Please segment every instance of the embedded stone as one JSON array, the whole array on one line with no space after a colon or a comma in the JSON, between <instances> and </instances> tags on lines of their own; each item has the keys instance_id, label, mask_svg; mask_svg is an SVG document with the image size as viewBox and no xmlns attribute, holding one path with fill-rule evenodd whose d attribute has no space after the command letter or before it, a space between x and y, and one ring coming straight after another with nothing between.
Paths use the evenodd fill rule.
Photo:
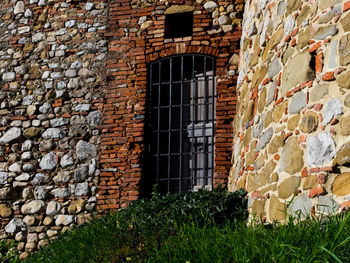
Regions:
<instances>
[{"instance_id":1,"label":"embedded stone","mask_svg":"<svg viewBox=\"0 0 350 263\"><path fill-rule=\"evenodd\" d=\"M342 114L343 110L342 102L340 99L336 98L333 98L328 101L325 109L323 115L323 120L322 124L325 125L326 125L334 118L341 114Z\"/></svg>"},{"instance_id":2,"label":"embedded stone","mask_svg":"<svg viewBox=\"0 0 350 263\"><path fill-rule=\"evenodd\" d=\"M327 84L318 84L314 87L313 87L311 91L309 96L310 100L310 101L315 102L320 101L324 96L328 94L329 90L329 85Z\"/></svg>"},{"instance_id":3,"label":"embedded stone","mask_svg":"<svg viewBox=\"0 0 350 263\"><path fill-rule=\"evenodd\" d=\"M32 127L25 129L23 133L23 136L28 139L31 139L37 136L40 132L40 128L35 127Z\"/></svg>"},{"instance_id":4,"label":"embedded stone","mask_svg":"<svg viewBox=\"0 0 350 263\"><path fill-rule=\"evenodd\" d=\"M349 64L350 62L350 34L346 34L348 35L343 36L340 41L338 50L339 50L340 65L343 66L345 66Z\"/></svg>"},{"instance_id":5,"label":"embedded stone","mask_svg":"<svg viewBox=\"0 0 350 263\"><path fill-rule=\"evenodd\" d=\"M307 101L307 97L305 93L303 92L299 92L293 97L289 105L288 112L290 114L294 114L298 113L303 109L306 107Z\"/></svg>"},{"instance_id":6,"label":"embedded stone","mask_svg":"<svg viewBox=\"0 0 350 263\"><path fill-rule=\"evenodd\" d=\"M306 143L307 156L306 157L307 162L308 166L315 167L321 166L331 161L335 155L336 154L335 149L335 145L333 140L329 132L322 132L315 136L308 136Z\"/></svg>"},{"instance_id":7,"label":"embedded stone","mask_svg":"<svg viewBox=\"0 0 350 263\"><path fill-rule=\"evenodd\" d=\"M339 87L349 89L350 87L350 70L348 71L347 71L339 75L336 80Z\"/></svg>"},{"instance_id":8,"label":"embedded stone","mask_svg":"<svg viewBox=\"0 0 350 263\"><path fill-rule=\"evenodd\" d=\"M15 180L18 181L24 181L24 182L29 180L30 179L30 175L27 173L22 173L22 174L16 177Z\"/></svg>"},{"instance_id":9,"label":"embedded stone","mask_svg":"<svg viewBox=\"0 0 350 263\"><path fill-rule=\"evenodd\" d=\"M340 206L332 197L328 196L322 196L318 197L317 205L316 206L318 210L321 214L332 215L333 215L339 210Z\"/></svg>"},{"instance_id":10,"label":"embedded stone","mask_svg":"<svg viewBox=\"0 0 350 263\"><path fill-rule=\"evenodd\" d=\"M61 158L60 165L64 168L74 164L74 160L71 154L67 154L65 155Z\"/></svg>"},{"instance_id":11,"label":"embedded stone","mask_svg":"<svg viewBox=\"0 0 350 263\"><path fill-rule=\"evenodd\" d=\"M34 195L35 199L40 200L45 200L47 195L47 188L44 186L39 186L34 188Z\"/></svg>"},{"instance_id":12,"label":"embedded stone","mask_svg":"<svg viewBox=\"0 0 350 263\"><path fill-rule=\"evenodd\" d=\"M58 215L58 216L55 221L55 224L58 226L66 226L74 222L74 216L70 215Z\"/></svg>"},{"instance_id":13,"label":"embedded stone","mask_svg":"<svg viewBox=\"0 0 350 263\"><path fill-rule=\"evenodd\" d=\"M89 126L93 127L97 127L100 123L101 115L99 111L92 111L94 112L90 112L87 117L87 121Z\"/></svg>"},{"instance_id":14,"label":"embedded stone","mask_svg":"<svg viewBox=\"0 0 350 263\"><path fill-rule=\"evenodd\" d=\"M89 194L90 190L87 182L83 182L85 183L81 183L77 184L75 191L75 195L78 196L85 196Z\"/></svg>"},{"instance_id":15,"label":"embedded stone","mask_svg":"<svg viewBox=\"0 0 350 263\"><path fill-rule=\"evenodd\" d=\"M338 196L346 196L350 194L350 173L342 173L336 177L333 183L332 190L333 194L337 195Z\"/></svg>"},{"instance_id":16,"label":"embedded stone","mask_svg":"<svg viewBox=\"0 0 350 263\"><path fill-rule=\"evenodd\" d=\"M268 152L269 154L273 154L277 152L278 152L278 151L284 144L284 136L282 135L278 136L274 136L274 137L271 141L271 143L269 143L268 148Z\"/></svg>"},{"instance_id":17,"label":"embedded stone","mask_svg":"<svg viewBox=\"0 0 350 263\"><path fill-rule=\"evenodd\" d=\"M340 134L344 136L346 136L350 135L350 115L346 116L342 118L341 117L340 124Z\"/></svg>"},{"instance_id":18,"label":"embedded stone","mask_svg":"<svg viewBox=\"0 0 350 263\"><path fill-rule=\"evenodd\" d=\"M40 161L39 165L42 170L52 170L56 167L57 163L56 158L56 154L53 152L51 152L43 156L41 161Z\"/></svg>"},{"instance_id":19,"label":"embedded stone","mask_svg":"<svg viewBox=\"0 0 350 263\"><path fill-rule=\"evenodd\" d=\"M304 182L303 185L303 190L308 190L313 188L318 185L317 175L315 174L311 174L313 175L310 175L306 177Z\"/></svg>"},{"instance_id":20,"label":"embedded stone","mask_svg":"<svg viewBox=\"0 0 350 263\"><path fill-rule=\"evenodd\" d=\"M284 219L285 219L286 213L286 206L284 203L280 202L278 198L274 195L272 195L270 200L269 209L269 216L271 221L280 221Z\"/></svg>"},{"instance_id":21,"label":"embedded stone","mask_svg":"<svg viewBox=\"0 0 350 263\"><path fill-rule=\"evenodd\" d=\"M16 140L21 137L22 132L21 128L15 127L13 127L11 128L5 132L5 133L0 139L0 143L5 144L12 142Z\"/></svg>"},{"instance_id":22,"label":"embedded stone","mask_svg":"<svg viewBox=\"0 0 350 263\"><path fill-rule=\"evenodd\" d=\"M0 185L3 185L7 183L8 175L8 173L6 172L0 172Z\"/></svg>"},{"instance_id":23,"label":"embedded stone","mask_svg":"<svg viewBox=\"0 0 350 263\"><path fill-rule=\"evenodd\" d=\"M58 172L56 176L54 176L52 180L56 183L66 183L70 181L72 172L70 171L62 171Z\"/></svg>"},{"instance_id":24,"label":"embedded stone","mask_svg":"<svg viewBox=\"0 0 350 263\"><path fill-rule=\"evenodd\" d=\"M341 24L345 32L346 32L350 31L350 13L349 13L343 17L340 21Z\"/></svg>"},{"instance_id":25,"label":"embedded stone","mask_svg":"<svg viewBox=\"0 0 350 263\"><path fill-rule=\"evenodd\" d=\"M81 140L77 143L76 148L76 153L77 157L80 161L84 160L88 158L93 158L97 156L97 147L94 145L89 143L82 140Z\"/></svg>"},{"instance_id":26,"label":"embedded stone","mask_svg":"<svg viewBox=\"0 0 350 263\"><path fill-rule=\"evenodd\" d=\"M286 13L287 15L293 12L298 9L299 9L300 5L302 1L300 0L296 0L292 1L287 1L288 5L287 6Z\"/></svg>"},{"instance_id":27,"label":"embedded stone","mask_svg":"<svg viewBox=\"0 0 350 263\"><path fill-rule=\"evenodd\" d=\"M84 209L86 202L86 201L82 199L79 199L74 201L69 205L68 210L68 211L70 214L74 214L81 213Z\"/></svg>"},{"instance_id":28,"label":"embedded stone","mask_svg":"<svg viewBox=\"0 0 350 263\"><path fill-rule=\"evenodd\" d=\"M300 114L296 114L296 115L292 117L288 120L287 125L288 130L292 131L295 130L296 127L298 126L300 118Z\"/></svg>"},{"instance_id":29,"label":"embedded stone","mask_svg":"<svg viewBox=\"0 0 350 263\"><path fill-rule=\"evenodd\" d=\"M59 212L61 208L61 204L55 201L50 201L47 206L46 210L46 214L49 216L54 216L59 213Z\"/></svg>"},{"instance_id":30,"label":"embedded stone","mask_svg":"<svg viewBox=\"0 0 350 263\"><path fill-rule=\"evenodd\" d=\"M289 60L283 71L282 76L282 81L281 90L282 96L285 96L288 91L292 88L299 84L303 83L305 81L309 81L315 79L315 74L314 69L310 67L310 62L312 58L307 49Z\"/></svg>"},{"instance_id":31,"label":"embedded stone","mask_svg":"<svg viewBox=\"0 0 350 263\"><path fill-rule=\"evenodd\" d=\"M333 36L337 34L339 30L338 29L336 26L337 25L330 25L322 27L321 27L317 29L313 36L313 39L319 40L323 40L330 36Z\"/></svg>"},{"instance_id":32,"label":"embedded stone","mask_svg":"<svg viewBox=\"0 0 350 263\"><path fill-rule=\"evenodd\" d=\"M26 226L22 219L18 218L13 218L5 227L5 232L12 234L16 233L22 230L22 229L25 230L26 228Z\"/></svg>"},{"instance_id":33,"label":"embedded stone","mask_svg":"<svg viewBox=\"0 0 350 263\"><path fill-rule=\"evenodd\" d=\"M44 34L40 32L33 34L32 38L32 42L34 43L44 40Z\"/></svg>"},{"instance_id":34,"label":"embedded stone","mask_svg":"<svg viewBox=\"0 0 350 263\"><path fill-rule=\"evenodd\" d=\"M83 182L86 178L88 176L88 172L89 168L88 165L81 165L77 167L74 172L74 178L75 182Z\"/></svg>"},{"instance_id":35,"label":"embedded stone","mask_svg":"<svg viewBox=\"0 0 350 263\"><path fill-rule=\"evenodd\" d=\"M266 216L265 207L266 200L254 200L251 207L251 213L258 218L262 218L262 217Z\"/></svg>"},{"instance_id":36,"label":"embedded stone","mask_svg":"<svg viewBox=\"0 0 350 263\"><path fill-rule=\"evenodd\" d=\"M299 35L298 40L296 47L299 50L304 48L309 43L311 36L311 27L309 26L302 30L300 31L298 35Z\"/></svg>"},{"instance_id":37,"label":"embedded stone","mask_svg":"<svg viewBox=\"0 0 350 263\"><path fill-rule=\"evenodd\" d=\"M316 130L316 129L318 125L318 117L316 113L311 111L310 111L308 112L307 112L303 115L300 126L300 130L305 133L310 133Z\"/></svg>"},{"instance_id":38,"label":"embedded stone","mask_svg":"<svg viewBox=\"0 0 350 263\"><path fill-rule=\"evenodd\" d=\"M51 191L51 193L57 198L64 198L70 196L70 194L67 188L58 188Z\"/></svg>"},{"instance_id":39,"label":"embedded stone","mask_svg":"<svg viewBox=\"0 0 350 263\"><path fill-rule=\"evenodd\" d=\"M179 13L192 12L196 9L195 8L194 6L186 5L174 5L170 6L170 7L166 9L164 13L167 14L174 14Z\"/></svg>"},{"instance_id":40,"label":"embedded stone","mask_svg":"<svg viewBox=\"0 0 350 263\"><path fill-rule=\"evenodd\" d=\"M9 217L12 215L12 210L10 206L6 204L0 204L0 217L4 218L8 218Z\"/></svg>"},{"instance_id":41,"label":"embedded stone","mask_svg":"<svg viewBox=\"0 0 350 263\"><path fill-rule=\"evenodd\" d=\"M21 212L24 214L35 214L41 211L45 208L45 204L44 201L38 200L33 200L28 203L24 204L21 209Z\"/></svg>"},{"instance_id":42,"label":"embedded stone","mask_svg":"<svg viewBox=\"0 0 350 263\"><path fill-rule=\"evenodd\" d=\"M350 166L350 142L343 144L337 152L334 161L336 165L345 166Z\"/></svg>"},{"instance_id":43,"label":"embedded stone","mask_svg":"<svg viewBox=\"0 0 350 263\"><path fill-rule=\"evenodd\" d=\"M300 172L304 165L303 151L299 146L297 137L291 137L289 138L288 138L282 151L280 165L281 170L287 172L292 175L297 173Z\"/></svg>"},{"instance_id":44,"label":"embedded stone","mask_svg":"<svg viewBox=\"0 0 350 263\"><path fill-rule=\"evenodd\" d=\"M42 136L44 139L48 139L63 138L65 136L65 132L58 128L48 128L42 135Z\"/></svg>"},{"instance_id":45,"label":"embedded stone","mask_svg":"<svg viewBox=\"0 0 350 263\"><path fill-rule=\"evenodd\" d=\"M10 82L15 80L16 76L15 72L5 72L7 73L3 73L2 78L3 81L6 82Z\"/></svg>"},{"instance_id":46,"label":"embedded stone","mask_svg":"<svg viewBox=\"0 0 350 263\"><path fill-rule=\"evenodd\" d=\"M288 107L288 101L286 101L276 106L273 111L272 116L273 120L275 123L279 122L283 115L286 111Z\"/></svg>"},{"instance_id":47,"label":"embedded stone","mask_svg":"<svg viewBox=\"0 0 350 263\"><path fill-rule=\"evenodd\" d=\"M222 25L227 25L231 23L231 18L229 16L223 15L219 17L218 20L219 24Z\"/></svg>"},{"instance_id":48,"label":"embedded stone","mask_svg":"<svg viewBox=\"0 0 350 263\"><path fill-rule=\"evenodd\" d=\"M335 5L336 4L338 0L319 0L318 3L319 8L322 10L323 10Z\"/></svg>"},{"instance_id":49,"label":"embedded stone","mask_svg":"<svg viewBox=\"0 0 350 263\"><path fill-rule=\"evenodd\" d=\"M300 13L297 18L297 26L299 27L307 18L310 14L311 9L309 5L303 5L302 9L301 9Z\"/></svg>"},{"instance_id":50,"label":"embedded stone","mask_svg":"<svg viewBox=\"0 0 350 263\"><path fill-rule=\"evenodd\" d=\"M293 176L284 180L278 187L278 197L282 199L286 199L292 195L293 194L295 194L299 186L301 181L301 177Z\"/></svg>"},{"instance_id":51,"label":"embedded stone","mask_svg":"<svg viewBox=\"0 0 350 263\"><path fill-rule=\"evenodd\" d=\"M204 4L204 8L207 10L211 10L216 8L217 7L218 7L217 3L216 3L213 1L209 1Z\"/></svg>"},{"instance_id":52,"label":"embedded stone","mask_svg":"<svg viewBox=\"0 0 350 263\"><path fill-rule=\"evenodd\" d=\"M15 15L20 14L25 12L25 6L23 1L18 1L15 6L13 11Z\"/></svg>"},{"instance_id":53,"label":"embedded stone","mask_svg":"<svg viewBox=\"0 0 350 263\"><path fill-rule=\"evenodd\" d=\"M288 35L293 29L295 25L295 21L293 16L288 16L285 21L284 26L284 35Z\"/></svg>"},{"instance_id":54,"label":"embedded stone","mask_svg":"<svg viewBox=\"0 0 350 263\"><path fill-rule=\"evenodd\" d=\"M270 128L266 130L260 137L258 142L256 146L256 151L259 151L265 147L270 141L272 137L273 133L273 128Z\"/></svg>"},{"instance_id":55,"label":"embedded stone","mask_svg":"<svg viewBox=\"0 0 350 263\"><path fill-rule=\"evenodd\" d=\"M305 194L304 194L293 199L291 203L289 204L288 208L289 212L292 217L300 219L308 217L311 213L312 206L312 202L310 198Z\"/></svg>"},{"instance_id":56,"label":"embedded stone","mask_svg":"<svg viewBox=\"0 0 350 263\"><path fill-rule=\"evenodd\" d=\"M270 64L268 70L268 77L271 78L272 78L279 73L282 68L281 63L280 63L278 58L275 58Z\"/></svg>"}]
</instances>

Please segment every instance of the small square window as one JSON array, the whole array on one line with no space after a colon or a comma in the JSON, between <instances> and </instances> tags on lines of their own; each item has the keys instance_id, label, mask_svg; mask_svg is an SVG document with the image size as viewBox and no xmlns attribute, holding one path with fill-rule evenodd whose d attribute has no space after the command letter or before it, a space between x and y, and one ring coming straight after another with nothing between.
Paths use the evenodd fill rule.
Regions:
<instances>
[{"instance_id":1,"label":"small square window","mask_svg":"<svg viewBox=\"0 0 350 263\"><path fill-rule=\"evenodd\" d=\"M167 14L165 18L165 31L164 38L175 38L182 37L191 36L193 31L193 12L184 12L186 13Z\"/></svg>"}]
</instances>

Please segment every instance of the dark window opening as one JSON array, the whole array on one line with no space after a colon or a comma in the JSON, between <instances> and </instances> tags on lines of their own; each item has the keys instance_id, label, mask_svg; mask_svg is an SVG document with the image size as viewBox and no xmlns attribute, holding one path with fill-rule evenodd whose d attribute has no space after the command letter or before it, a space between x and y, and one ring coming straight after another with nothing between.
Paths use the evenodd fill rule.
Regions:
<instances>
[{"instance_id":1,"label":"dark window opening","mask_svg":"<svg viewBox=\"0 0 350 263\"><path fill-rule=\"evenodd\" d=\"M215 68L215 62L213 58L201 55L185 54L187 55L175 56L159 60L151 64L149 70L150 76L148 104L148 120L146 164L147 169L146 174L148 183L157 183L161 193L169 193L184 192L203 188L212 189L214 173L214 154L215 148L214 144L216 117L215 101L216 97L214 72Z\"/></svg>"},{"instance_id":2,"label":"dark window opening","mask_svg":"<svg viewBox=\"0 0 350 263\"><path fill-rule=\"evenodd\" d=\"M186 13L167 14L165 18L165 29L164 38L175 38L182 37L191 36L193 31L193 12L184 12Z\"/></svg>"}]
</instances>

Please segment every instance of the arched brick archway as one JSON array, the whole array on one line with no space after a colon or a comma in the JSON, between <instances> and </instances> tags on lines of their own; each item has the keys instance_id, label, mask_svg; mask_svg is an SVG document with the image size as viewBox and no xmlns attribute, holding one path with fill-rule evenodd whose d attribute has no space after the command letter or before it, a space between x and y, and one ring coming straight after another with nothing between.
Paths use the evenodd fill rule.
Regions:
<instances>
[{"instance_id":1,"label":"arched brick archway","mask_svg":"<svg viewBox=\"0 0 350 263\"><path fill-rule=\"evenodd\" d=\"M195 12L193 18L193 35L175 39L164 39L164 25L165 15L158 10L166 10L172 4L167 5L162 2L144 8L140 7L135 9L128 1L116 1L111 5L110 14L110 30L106 35L109 39L109 57L107 63L107 85L103 115L101 152L101 171L99 187L99 204L101 209L113 209L118 208L141 196L142 186L143 160L145 147L144 143L146 103L148 85L147 72L148 65L155 60L169 56L183 54L202 54L214 57L216 64L216 84L217 96L216 109L217 117L215 143L215 164L214 187L220 184L226 184L230 166L233 130L232 123L235 112L236 99L235 92L236 66L230 65L229 60L232 55L239 53L239 41L241 33L240 27L226 33L222 32L209 34L211 15L208 11L204 10L202 5L195 4ZM139 21L145 17L151 24L144 30L134 30L140 28Z\"/></svg>"}]
</instances>

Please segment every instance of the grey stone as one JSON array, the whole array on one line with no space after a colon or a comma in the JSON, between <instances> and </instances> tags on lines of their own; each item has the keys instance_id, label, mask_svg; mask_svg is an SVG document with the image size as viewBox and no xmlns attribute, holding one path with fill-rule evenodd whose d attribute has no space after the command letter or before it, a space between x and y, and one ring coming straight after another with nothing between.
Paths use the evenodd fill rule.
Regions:
<instances>
[{"instance_id":1,"label":"grey stone","mask_svg":"<svg viewBox=\"0 0 350 263\"><path fill-rule=\"evenodd\" d=\"M285 1L283 1L279 3L277 11L277 15L280 16L285 14L287 5Z\"/></svg>"},{"instance_id":2,"label":"grey stone","mask_svg":"<svg viewBox=\"0 0 350 263\"><path fill-rule=\"evenodd\" d=\"M89 126L93 127L97 127L100 123L101 115L99 111L93 111L88 114L87 121Z\"/></svg>"},{"instance_id":3,"label":"grey stone","mask_svg":"<svg viewBox=\"0 0 350 263\"><path fill-rule=\"evenodd\" d=\"M44 34L40 32L33 34L32 38L32 42L34 43L44 40Z\"/></svg>"},{"instance_id":4,"label":"grey stone","mask_svg":"<svg viewBox=\"0 0 350 263\"><path fill-rule=\"evenodd\" d=\"M334 17L341 13L342 11L341 5L337 5L339 6L336 6L332 9L324 14L321 15L318 20L318 23L322 24L327 23Z\"/></svg>"},{"instance_id":5,"label":"grey stone","mask_svg":"<svg viewBox=\"0 0 350 263\"><path fill-rule=\"evenodd\" d=\"M57 118L50 120L50 125L53 127L58 127L66 125L69 123L69 119L68 118L64 118L60 117L62 118Z\"/></svg>"},{"instance_id":6,"label":"grey stone","mask_svg":"<svg viewBox=\"0 0 350 263\"><path fill-rule=\"evenodd\" d=\"M89 174L90 176L93 175L96 169L96 160L95 158L91 158L89 164Z\"/></svg>"},{"instance_id":7,"label":"grey stone","mask_svg":"<svg viewBox=\"0 0 350 263\"><path fill-rule=\"evenodd\" d=\"M71 117L70 120L70 125L81 125L85 124L85 117L83 116L75 115ZM89 121L92 121L93 123L94 119L93 117L92 120ZM88 116L92 113L94 112L90 112Z\"/></svg>"},{"instance_id":8,"label":"grey stone","mask_svg":"<svg viewBox=\"0 0 350 263\"><path fill-rule=\"evenodd\" d=\"M15 180L18 181L28 181L30 179L30 175L27 173L22 173L22 174L16 177Z\"/></svg>"},{"instance_id":9,"label":"grey stone","mask_svg":"<svg viewBox=\"0 0 350 263\"><path fill-rule=\"evenodd\" d=\"M17 162L9 166L9 171L11 172L20 173L21 171L21 163Z\"/></svg>"},{"instance_id":10,"label":"grey stone","mask_svg":"<svg viewBox=\"0 0 350 263\"><path fill-rule=\"evenodd\" d=\"M42 200L46 199L47 193L47 188L44 186L39 186L34 188L34 195L35 199Z\"/></svg>"},{"instance_id":11,"label":"grey stone","mask_svg":"<svg viewBox=\"0 0 350 263\"><path fill-rule=\"evenodd\" d=\"M336 26L337 25L329 25L331 26L327 26L318 28L313 36L314 39L319 40L323 40L327 38L329 36L333 36L337 34L339 30L338 29Z\"/></svg>"},{"instance_id":12,"label":"grey stone","mask_svg":"<svg viewBox=\"0 0 350 263\"><path fill-rule=\"evenodd\" d=\"M51 191L51 193L57 198L62 198L70 196L70 194L67 188L58 188Z\"/></svg>"},{"instance_id":13,"label":"grey stone","mask_svg":"<svg viewBox=\"0 0 350 263\"><path fill-rule=\"evenodd\" d=\"M41 151L45 151L47 152L53 149L54 145L53 141L50 139L46 139L48 140L42 140L39 144L39 150Z\"/></svg>"},{"instance_id":14,"label":"grey stone","mask_svg":"<svg viewBox=\"0 0 350 263\"><path fill-rule=\"evenodd\" d=\"M65 22L65 27L69 28L75 26L76 22L76 20L70 20Z\"/></svg>"},{"instance_id":15,"label":"grey stone","mask_svg":"<svg viewBox=\"0 0 350 263\"><path fill-rule=\"evenodd\" d=\"M24 14L25 17L27 18L32 17L33 14L31 10L30 9L26 9L26 10Z\"/></svg>"},{"instance_id":16,"label":"grey stone","mask_svg":"<svg viewBox=\"0 0 350 263\"><path fill-rule=\"evenodd\" d=\"M250 29L248 33L248 37L251 37L257 34L257 28L255 23L253 23L250 28Z\"/></svg>"},{"instance_id":17,"label":"grey stone","mask_svg":"<svg viewBox=\"0 0 350 263\"><path fill-rule=\"evenodd\" d=\"M23 142L21 150L24 151L30 151L32 147L33 143L31 140L27 140Z\"/></svg>"},{"instance_id":18,"label":"grey stone","mask_svg":"<svg viewBox=\"0 0 350 263\"><path fill-rule=\"evenodd\" d=\"M21 128L15 127L13 127L11 128L5 132L5 133L0 139L0 143L4 144L12 142L16 140L21 137L22 132Z\"/></svg>"},{"instance_id":19,"label":"grey stone","mask_svg":"<svg viewBox=\"0 0 350 263\"><path fill-rule=\"evenodd\" d=\"M56 154L53 152L51 152L43 156L41 161L40 161L39 165L42 170L52 170L56 167L57 163L56 158Z\"/></svg>"},{"instance_id":20,"label":"grey stone","mask_svg":"<svg viewBox=\"0 0 350 263\"><path fill-rule=\"evenodd\" d=\"M30 172L34 170L35 170L35 166L34 165L30 163L26 163L25 165L24 163L22 168L24 172Z\"/></svg>"},{"instance_id":21,"label":"grey stone","mask_svg":"<svg viewBox=\"0 0 350 263\"><path fill-rule=\"evenodd\" d=\"M8 173L6 172L0 172L0 185L3 185L7 183L8 175Z\"/></svg>"},{"instance_id":22,"label":"grey stone","mask_svg":"<svg viewBox=\"0 0 350 263\"><path fill-rule=\"evenodd\" d=\"M74 174L74 178L75 182L83 182L86 178L88 175L89 170L89 166L87 165L80 165L75 169Z\"/></svg>"},{"instance_id":23,"label":"grey stone","mask_svg":"<svg viewBox=\"0 0 350 263\"><path fill-rule=\"evenodd\" d=\"M308 166L315 167L321 166L332 160L336 153L335 150L335 145L333 140L329 132L322 132L315 136L308 136L306 143L307 156L306 158L308 165Z\"/></svg>"},{"instance_id":24,"label":"grey stone","mask_svg":"<svg viewBox=\"0 0 350 263\"><path fill-rule=\"evenodd\" d=\"M48 181L48 177L47 177L42 173L39 173L35 174L35 175L32 181L31 180L31 184L35 186L38 185L43 184L41 183L46 183Z\"/></svg>"},{"instance_id":25,"label":"grey stone","mask_svg":"<svg viewBox=\"0 0 350 263\"><path fill-rule=\"evenodd\" d=\"M3 187L1 188L0 189L0 200L6 200L11 199L12 195L13 192L11 188L7 187Z\"/></svg>"},{"instance_id":26,"label":"grey stone","mask_svg":"<svg viewBox=\"0 0 350 263\"><path fill-rule=\"evenodd\" d=\"M258 142L256 146L256 151L260 151L262 149L269 143L272 137L273 133L273 128L271 127L265 131L260 137Z\"/></svg>"},{"instance_id":27,"label":"grey stone","mask_svg":"<svg viewBox=\"0 0 350 263\"><path fill-rule=\"evenodd\" d=\"M94 6L94 3L92 3L88 2L87 4L86 2L85 9L86 11L90 11Z\"/></svg>"},{"instance_id":28,"label":"grey stone","mask_svg":"<svg viewBox=\"0 0 350 263\"><path fill-rule=\"evenodd\" d=\"M34 100L34 99L32 95L27 95L29 96L25 96L23 99L23 100L22 104L26 106L28 106L32 104Z\"/></svg>"},{"instance_id":29,"label":"grey stone","mask_svg":"<svg viewBox=\"0 0 350 263\"><path fill-rule=\"evenodd\" d=\"M83 65L81 61L79 60L75 61L71 64L70 68L71 67L73 69L78 69L82 67Z\"/></svg>"},{"instance_id":30,"label":"grey stone","mask_svg":"<svg viewBox=\"0 0 350 263\"><path fill-rule=\"evenodd\" d=\"M318 210L321 214L332 215L334 215L339 210L340 206L332 197L328 196L320 196L319 198L318 196L318 201L316 206Z\"/></svg>"},{"instance_id":31,"label":"grey stone","mask_svg":"<svg viewBox=\"0 0 350 263\"><path fill-rule=\"evenodd\" d=\"M84 160L88 158L92 158L97 156L97 147L94 145L89 143L82 140L81 140L77 143L76 148L76 153L77 157L80 161Z\"/></svg>"},{"instance_id":32,"label":"grey stone","mask_svg":"<svg viewBox=\"0 0 350 263\"><path fill-rule=\"evenodd\" d=\"M268 70L268 74L269 78L272 78L279 73L282 68L281 64L280 63L278 58L275 58L270 64Z\"/></svg>"},{"instance_id":33,"label":"grey stone","mask_svg":"<svg viewBox=\"0 0 350 263\"><path fill-rule=\"evenodd\" d=\"M231 23L231 18L225 15L221 16L220 16L218 20L219 24L222 25L227 25Z\"/></svg>"},{"instance_id":34,"label":"grey stone","mask_svg":"<svg viewBox=\"0 0 350 263\"><path fill-rule=\"evenodd\" d=\"M58 202L54 201L50 201L47 206L46 210L46 214L49 216L54 216L59 213L59 212L61 208L61 204Z\"/></svg>"},{"instance_id":35,"label":"grey stone","mask_svg":"<svg viewBox=\"0 0 350 263\"><path fill-rule=\"evenodd\" d=\"M89 194L90 190L87 182L83 182L85 183L81 183L77 184L76 188L75 189L75 195L78 196L85 196Z\"/></svg>"},{"instance_id":36,"label":"grey stone","mask_svg":"<svg viewBox=\"0 0 350 263\"><path fill-rule=\"evenodd\" d=\"M89 111L90 109L90 104L79 104L74 107L74 111L80 112L85 111Z\"/></svg>"},{"instance_id":37,"label":"grey stone","mask_svg":"<svg viewBox=\"0 0 350 263\"><path fill-rule=\"evenodd\" d=\"M67 154L65 155L61 158L60 165L64 168L66 167L74 164L74 160L71 154Z\"/></svg>"},{"instance_id":38,"label":"grey stone","mask_svg":"<svg viewBox=\"0 0 350 263\"><path fill-rule=\"evenodd\" d=\"M73 69L72 70L68 70L65 72L65 76L71 78L73 78L77 76L77 71Z\"/></svg>"},{"instance_id":39,"label":"grey stone","mask_svg":"<svg viewBox=\"0 0 350 263\"><path fill-rule=\"evenodd\" d=\"M44 114L48 113L51 109L52 108L50 103L46 102L41 106L39 107L39 111Z\"/></svg>"},{"instance_id":40,"label":"grey stone","mask_svg":"<svg viewBox=\"0 0 350 263\"><path fill-rule=\"evenodd\" d=\"M318 84L311 90L310 95L310 99L312 102L316 102L320 100L326 95L327 95L329 91L328 87L330 86L327 84Z\"/></svg>"},{"instance_id":41,"label":"grey stone","mask_svg":"<svg viewBox=\"0 0 350 263\"><path fill-rule=\"evenodd\" d=\"M74 222L75 217L71 215L58 215L56 219L55 224L58 226L66 226Z\"/></svg>"},{"instance_id":42,"label":"grey stone","mask_svg":"<svg viewBox=\"0 0 350 263\"><path fill-rule=\"evenodd\" d=\"M22 219L18 218L13 218L5 227L5 232L12 234L16 233L22 230L25 230L26 228L26 226Z\"/></svg>"},{"instance_id":43,"label":"grey stone","mask_svg":"<svg viewBox=\"0 0 350 263\"><path fill-rule=\"evenodd\" d=\"M298 113L303 109L306 107L307 101L307 97L305 93L303 92L299 92L293 97L289 105L288 112L290 114L294 114Z\"/></svg>"},{"instance_id":44,"label":"grey stone","mask_svg":"<svg viewBox=\"0 0 350 263\"><path fill-rule=\"evenodd\" d=\"M328 101L325 109L323 115L323 120L322 124L325 125L327 125L331 120L339 115L343 112L343 107L342 102L340 99L336 98L333 98Z\"/></svg>"},{"instance_id":45,"label":"grey stone","mask_svg":"<svg viewBox=\"0 0 350 263\"><path fill-rule=\"evenodd\" d=\"M213 1L209 1L204 4L204 8L207 10L210 9L208 10L212 9L216 9L214 8L218 7L217 3L216 3Z\"/></svg>"},{"instance_id":46,"label":"grey stone","mask_svg":"<svg viewBox=\"0 0 350 263\"><path fill-rule=\"evenodd\" d=\"M300 196L299 196L294 199L293 200L289 205L288 208L290 215L294 217L295 218L305 218L311 215L312 202L311 199L305 194Z\"/></svg>"},{"instance_id":47,"label":"grey stone","mask_svg":"<svg viewBox=\"0 0 350 263\"><path fill-rule=\"evenodd\" d=\"M287 35L293 30L295 23L294 17L291 15L285 20L284 29L284 35Z\"/></svg>"},{"instance_id":48,"label":"grey stone","mask_svg":"<svg viewBox=\"0 0 350 263\"><path fill-rule=\"evenodd\" d=\"M45 209L45 202L40 200L33 200L28 203L24 204L21 209L21 212L24 214L35 214Z\"/></svg>"},{"instance_id":49,"label":"grey stone","mask_svg":"<svg viewBox=\"0 0 350 263\"><path fill-rule=\"evenodd\" d=\"M42 136L44 139L48 139L63 138L65 136L65 132L58 128L48 128L42 135Z\"/></svg>"},{"instance_id":50,"label":"grey stone","mask_svg":"<svg viewBox=\"0 0 350 263\"><path fill-rule=\"evenodd\" d=\"M23 1L18 1L15 6L13 11L15 15L20 14L25 12L25 6Z\"/></svg>"}]
</instances>

